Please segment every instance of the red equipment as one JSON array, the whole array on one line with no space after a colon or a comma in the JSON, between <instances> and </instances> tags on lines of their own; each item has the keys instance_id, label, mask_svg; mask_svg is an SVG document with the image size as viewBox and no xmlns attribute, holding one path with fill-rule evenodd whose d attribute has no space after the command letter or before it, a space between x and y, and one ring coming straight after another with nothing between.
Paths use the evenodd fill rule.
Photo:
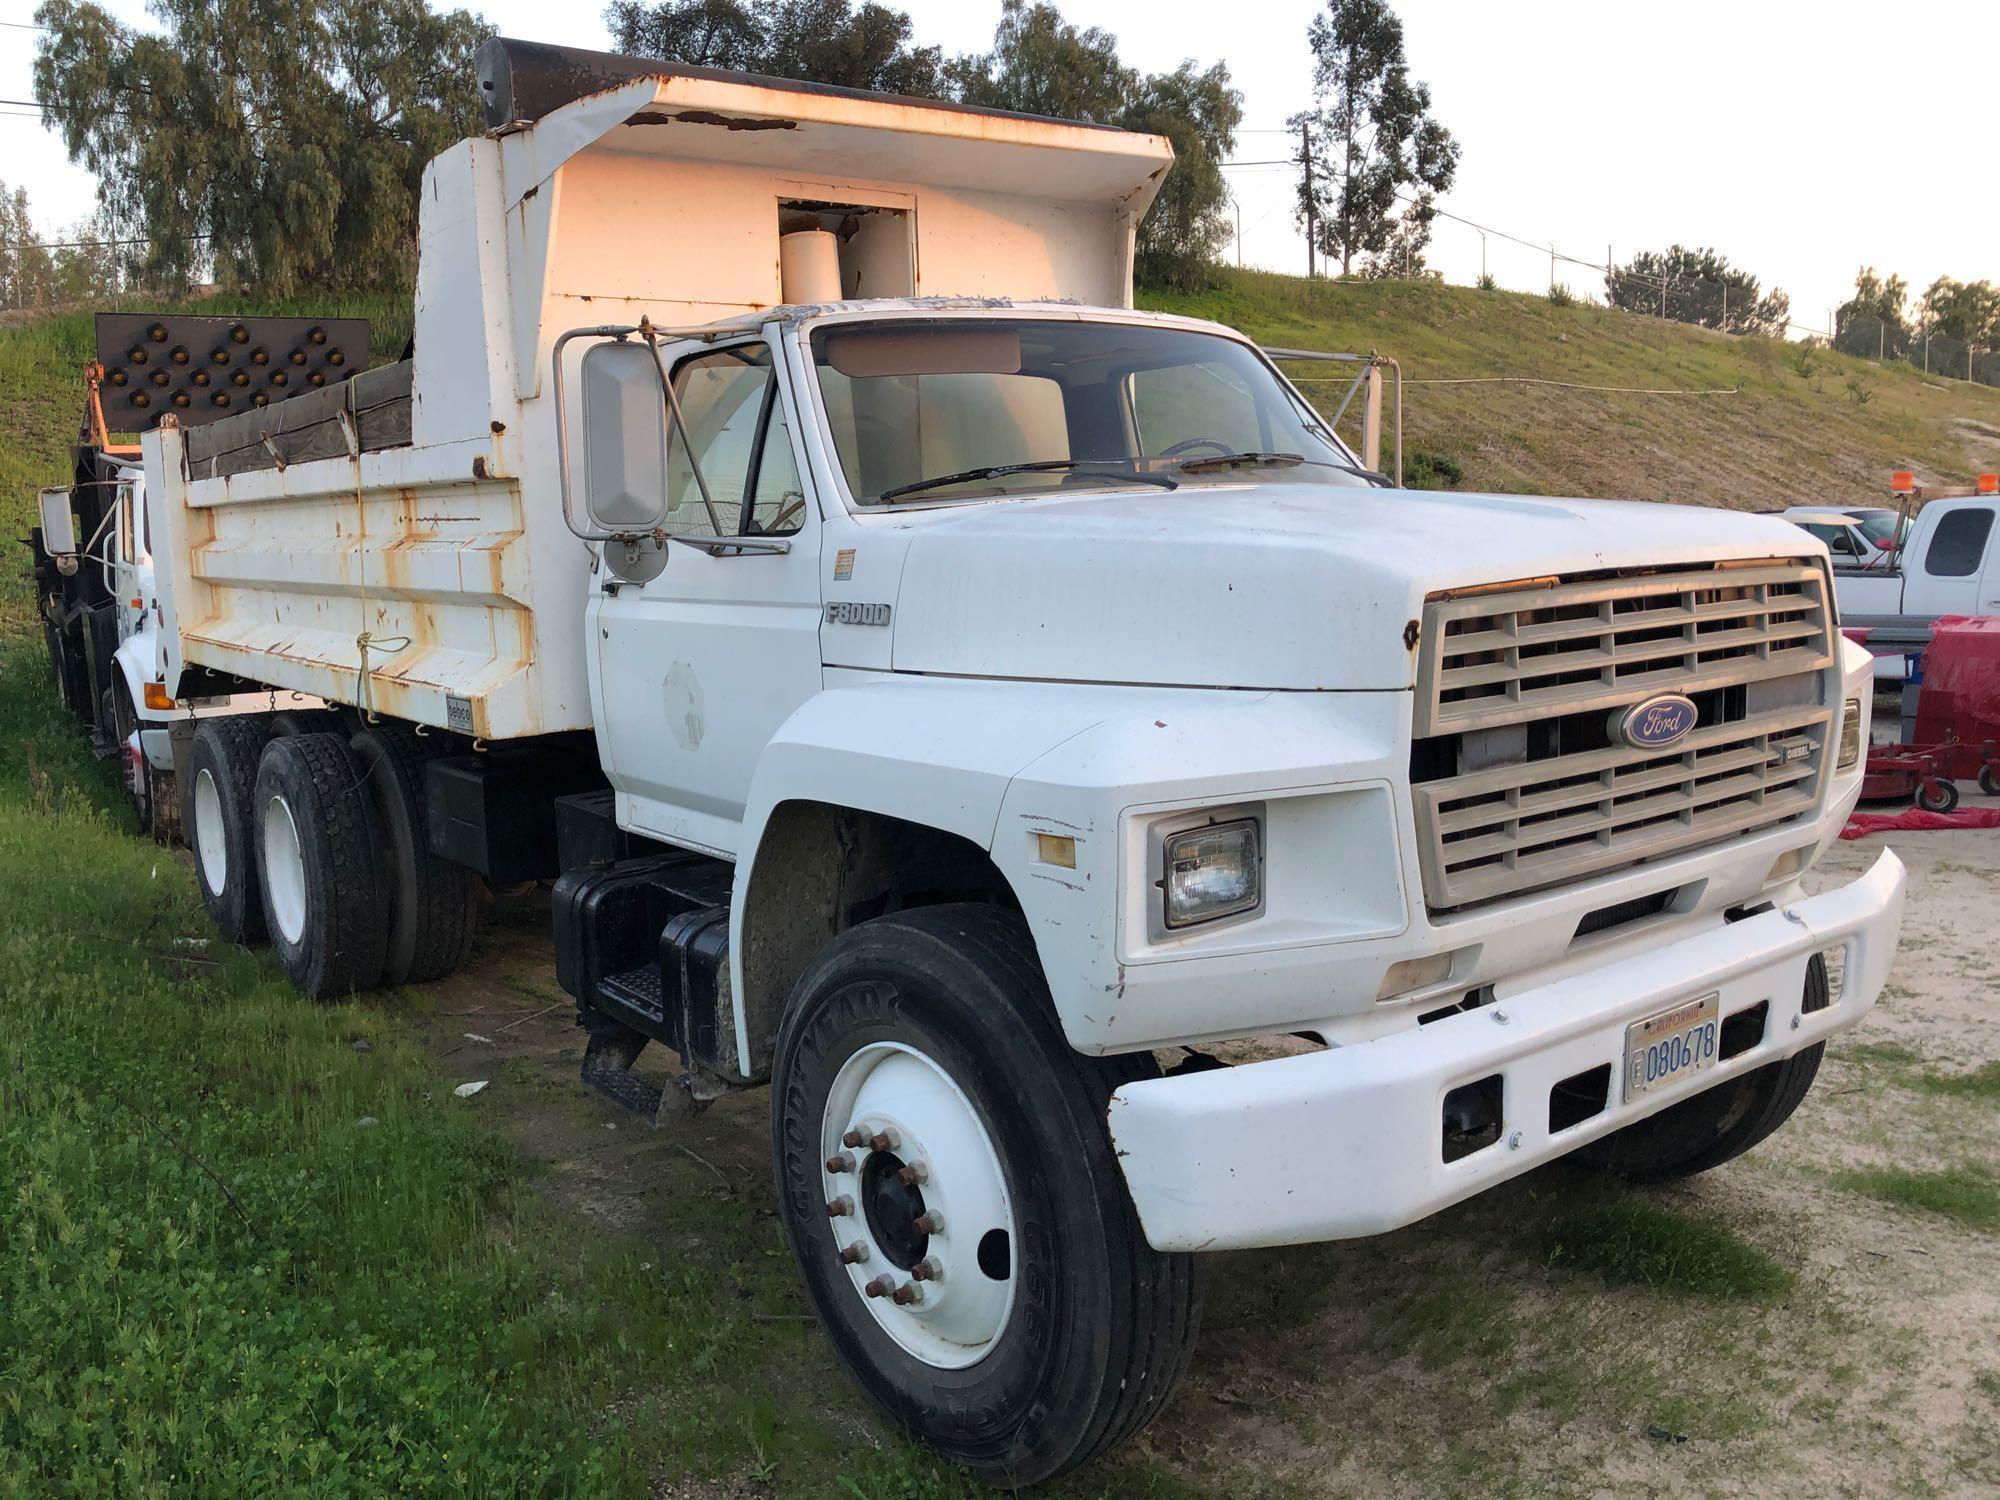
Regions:
<instances>
[{"instance_id":1,"label":"red equipment","mask_svg":"<svg viewBox=\"0 0 2000 1500\"><path fill-rule=\"evenodd\" d=\"M1917 807L1930 812L1950 812L1960 800L1956 779L1976 776L1983 793L2000 796L2000 645L2000 617L1945 616L1936 621L1932 640L1925 652L1913 743L1871 747L1867 757L1862 792L1863 799L1915 797Z\"/></svg>"}]
</instances>

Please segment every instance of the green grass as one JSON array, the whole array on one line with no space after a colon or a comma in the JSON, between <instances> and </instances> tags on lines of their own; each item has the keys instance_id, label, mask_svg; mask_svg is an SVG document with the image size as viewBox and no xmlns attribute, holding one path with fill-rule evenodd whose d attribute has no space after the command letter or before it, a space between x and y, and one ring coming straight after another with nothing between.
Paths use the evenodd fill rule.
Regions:
<instances>
[{"instance_id":1,"label":"green grass","mask_svg":"<svg viewBox=\"0 0 2000 1500\"><path fill-rule=\"evenodd\" d=\"M1650 1202L1628 1198L1560 1217L1549 1231L1550 1263L1594 1272L1608 1281L1712 1298L1772 1300L1790 1291L1796 1283L1796 1272L1726 1228Z\"/></svg>"},{"instance_id":2,"label":"green grass","mask_svg":"<svg viewBox=\"0 0 2000 1500\"><path fill-rule=\"evenodd\" d=\"M1838 1173L1833 1180L1842 1188L1903 1207L1941 1216L1976 1229L2000 1229L2000 1182L1987 1170L1964 1166L1931 1171L1890 1168Z\"/></svg>"}]
</instances>

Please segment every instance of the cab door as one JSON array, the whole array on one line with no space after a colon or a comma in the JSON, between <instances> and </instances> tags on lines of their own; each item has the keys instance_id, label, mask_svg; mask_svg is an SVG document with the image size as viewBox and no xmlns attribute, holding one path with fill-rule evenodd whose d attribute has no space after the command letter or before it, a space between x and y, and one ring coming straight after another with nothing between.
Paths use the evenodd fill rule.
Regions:
<instances>
[{"instance_id":1,"label":"cab door","mask_svg":"<svg viewBox=\"0 0 2000 1500\"><path fill-rule=\"evenodd\" d=\"M630 830L733 856L751 779L763 750L783 722L821 687L819 554L820 518L805 489L788 388L770 345L761 341L718 347L696 346L668 366L687 429L669 428L665 530L671 539L663 569L648 582L623 582L602 571L591 614L599 683L597 730L603 762L618 795L619 822ZM726 540L735 537L782 540L783 551L730 549Z\"/></svg>"},{"instance_id":2,"label":"cab door","mask_svg":"<svg viewBox=\"0 0 2000 1500\"><path fill-rule=\"evenodd\" d=\"M1953 614L1976 615L2000 610L2000 572L1989 564L1994 529L1995 511L1991 505L1963 505L1942 512L1923 550L1920 576L1911 577L1904 604L1907 613L1935 616Z\"/></svg>"}]
</instances>

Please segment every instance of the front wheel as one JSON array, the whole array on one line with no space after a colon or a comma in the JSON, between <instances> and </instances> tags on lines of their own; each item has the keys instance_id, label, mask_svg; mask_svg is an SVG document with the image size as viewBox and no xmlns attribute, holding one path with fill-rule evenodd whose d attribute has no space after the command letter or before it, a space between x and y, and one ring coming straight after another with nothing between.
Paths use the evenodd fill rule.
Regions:
<instances>
[{"instance_id":1,"label":"front wheel","mask_svg":"<svg viewBox=\"0 0 2000 1500\"><path fill-rule=\"evenodd\" d=\"M1109 1095L1120 1083L1151 1073L1151 1058L1100 1061L1076 1055L1059 1031L1024 922L995 908L952 904L881 917L842 934L800 980L777 1043L772 1141L783 1220L796 1263L839 1359L890 1420L994 1484L1029 1485L1071 1468L1138 1431L1163 1405L1184 1372L1196 1337L1198 1298L1193 1257L1156 1253L1144 1241L1105 1128Z\"/></svg>"}]
</instances>

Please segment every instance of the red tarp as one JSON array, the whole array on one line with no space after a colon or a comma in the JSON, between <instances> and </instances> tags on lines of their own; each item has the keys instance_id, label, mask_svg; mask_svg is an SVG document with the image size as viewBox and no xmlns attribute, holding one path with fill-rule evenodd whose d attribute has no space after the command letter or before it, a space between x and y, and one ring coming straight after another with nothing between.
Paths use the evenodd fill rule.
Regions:
<instances>
[{"instance_id":1,"label":"red tarp","mask_svg":"<svg viewBox=\"0 0 2000 1500\"><path fill-rule=\"evenodd\" d=\"M1935 831L1959 829L1985 829L2000 828L2000 808L1963 809L1949 813L1935 813L1912 807L1895 814L1853 813L1839 837L1844 840L1852 840L1883 832L1902 831Z\"/></svg>"}]
</instances>

